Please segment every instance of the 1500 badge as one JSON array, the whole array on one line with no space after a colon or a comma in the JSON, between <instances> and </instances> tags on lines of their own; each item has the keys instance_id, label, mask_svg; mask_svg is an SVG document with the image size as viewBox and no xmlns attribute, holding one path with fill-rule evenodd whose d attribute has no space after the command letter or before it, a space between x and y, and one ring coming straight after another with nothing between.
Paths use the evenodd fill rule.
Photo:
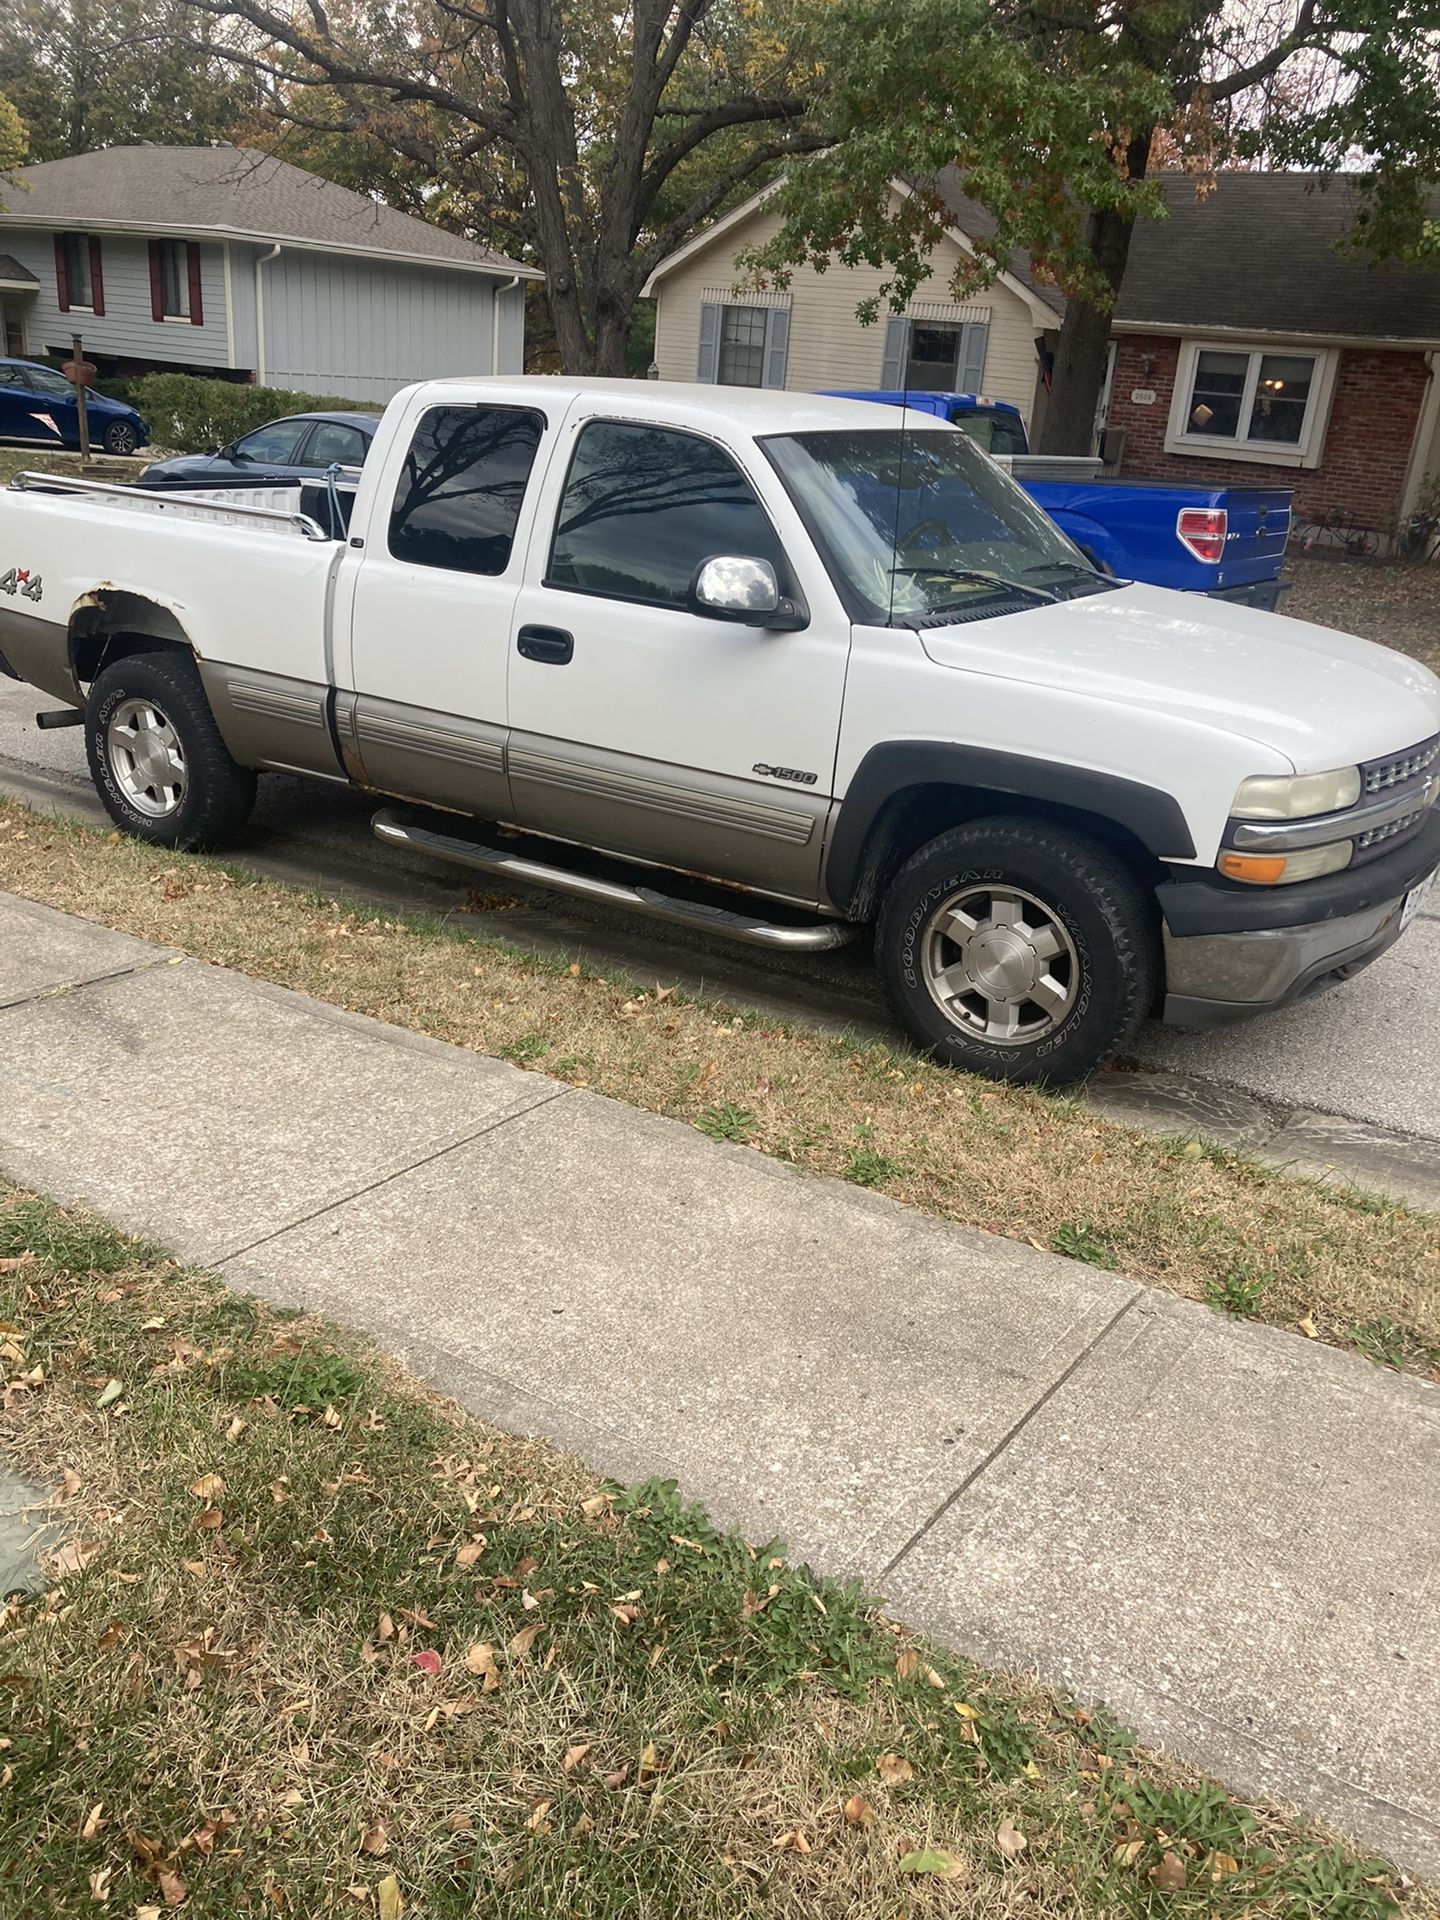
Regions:
<instances>
[{"instance_id":1,"label":"1500 badge","mask_svg":"<svg viewBox=\"0 0 1440 1920\"><path fill-rule=\"evenodd\" d=\"M0 591L13 597L17 592L37 603L43 598L43 581L40 575L32 576L28 569L17 569L13 567L0 577Z\"/></svg>"},{"instance_id":2,"label":"1500 badge","mask_svg":"<svg viewBox=\"0 0 1440 1920\"><path fill-rule=\"evenodd\" d=\"M751 770L757 775L800 784L815 785L818 776L813 772L775 766L764 763L756 763Z\"/></svg>"}]
</instances>

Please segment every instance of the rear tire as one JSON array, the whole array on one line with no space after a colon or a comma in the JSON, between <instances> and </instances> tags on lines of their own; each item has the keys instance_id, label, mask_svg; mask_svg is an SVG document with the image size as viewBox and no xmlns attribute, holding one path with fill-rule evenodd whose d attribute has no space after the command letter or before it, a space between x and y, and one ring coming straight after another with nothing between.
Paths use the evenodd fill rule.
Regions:
<instances>
[{"instance_id":1,"label":"rear tire","mask_svg":"<svg viewBox=\"0 0 1440 1920\"><path fill-rule=\"evenodd\" d=\"M84 726L91 777L109 815L123 831L150 844L192 850L220 847L243 827L255 803L256 774L234 762L221 738L195 666L189 655L169 651L127 656L104 668L90 687Z\"/></svg>"},{"instance_id":2,"label":"rear tire","mask_svg":"<svg viewBox=\"0 0 1440 1920\"><path fill-rule=\"evenodd\" d=\"M924 846L902 867L887 890L876 932L876 959L892 1009L921 1047L953 1066L1000 1081L1059 1085L1080 1079L1111 1059L1133 1036L1153 1000L1158 966L1153 911L1142 886L1111 852L1086 836L1047 822L1019 817L994 817L969 823Z\"/></svg>"}]
</instances>

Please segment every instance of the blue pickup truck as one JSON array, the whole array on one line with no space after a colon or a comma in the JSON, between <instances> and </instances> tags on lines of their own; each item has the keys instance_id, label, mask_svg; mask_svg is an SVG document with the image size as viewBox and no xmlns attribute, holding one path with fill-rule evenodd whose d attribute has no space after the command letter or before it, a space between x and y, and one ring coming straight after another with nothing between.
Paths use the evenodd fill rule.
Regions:
<instances>
[{"instance_id":1,"label":"blue pickup truck","mask_svg":"<svg viewBox=\"0 0 1440 1920\"><path fill-rule=\"evenodd\" d=\"M913 408L951 421L993 456L1010 465L1016 481L1095 563L1119 577L1213 596L1273 611L1284 589L1279 578L1290 527L1292 491L1284 487L1212 487L1131 480L1092 475L1070 479L1045 476L1068 464L1030 457L1023 417L1014 405L980 395L916 390L851 391L835 396Z\"/></svg>"}]
</instances>

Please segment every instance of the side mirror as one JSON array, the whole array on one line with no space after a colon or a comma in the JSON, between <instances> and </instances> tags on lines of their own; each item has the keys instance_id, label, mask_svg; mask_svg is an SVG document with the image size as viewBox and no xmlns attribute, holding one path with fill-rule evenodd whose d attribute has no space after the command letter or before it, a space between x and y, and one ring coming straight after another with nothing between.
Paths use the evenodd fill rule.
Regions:
<instances>
[{"instance_id":1,"label":"side mirror","mask_svg":"<svg viewBox=\"0 0 1440 1920\"><path fill-rule=\"evenodd\" d=\"M782 597L775 568L770 561L760 558L720 554L701 563L693 577L688 598L690 611L708 617L753 626L785 629L805 625L805 614L795 601Z\"/></svg>"}]
</instances>

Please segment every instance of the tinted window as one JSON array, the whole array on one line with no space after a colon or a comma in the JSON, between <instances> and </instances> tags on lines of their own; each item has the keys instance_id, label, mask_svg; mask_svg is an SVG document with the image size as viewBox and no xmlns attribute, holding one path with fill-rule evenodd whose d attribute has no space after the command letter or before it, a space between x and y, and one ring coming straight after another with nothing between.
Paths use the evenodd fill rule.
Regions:
<instances>
[{"instance_id":1,"label":"tinted window","mask_svg":"<svg viewBox=\"0 0 1440 1920\"><path fill-rule=\"evenodd\" d=\"M279 465L292 464L301 440L309 429L309 420L299 419L274 422L248 435L237 443L236 454L241 460Z\"/></svg>"},{"instance_id":2,"label":"tinted window","mask_svg":"<svg viewBox=\"0 0 1440 1920\"><path fill-rule=\"evenodd\" d=\"M417 425L397 489L390 519L389 550L396 557L414 564L496 576L506 568L528 479L545 425L544 415L529 409L459 406L428 409Z\"/></svg>"},{"instance_id":3,"label":"tinted window","mask_svg":"<svg viewBox=\"0 0 1440 1920\"><path fill-rule=\"evenodd\" d=\"M952 417L955 424L985 451L993 455L1024 455L1027 450L1026 437L1021 421L1012 416L996 412L956 412Z\"/></svg>"},{"instance_id":4,"label":"tinted window","mask_svg":"<svg viewBox=\"0 0 1440 1920\"><path fill-rule=\"evenodd\" d=\"M685 433L640 425L602 422L587 426L581 434L561 502L551 554L547 584L683 607L697 566L719 553L766 558L784 575L783 557L776 536L753 490L728 455L709 442Z\"/></svg>"},{"instance_id":5,"label":"tinted window","mask_svg":"<svg viewBox=\"0 0 1440 1920\"><path fill-rule=\"evenodd\" d=\"M26 371L29 384L34 391L59 397L74 398L74 390L70 382L61 375L40 367L32 366Z\"/></svg>"},{"instance_id":6,"label":"tinted window","mask_svg":"<svg viewBox=\"0 0 1440 1920\"><path fill-rule=\"evenodd\" d=\"M0 365L0 387L9 386L23 388L28 385L24 371L17 367Z\"/></svg>"},{"instance_id":7,"label":"tinted window","mask_svg":"<svg viewBox=\"0 0 1440 1920\"><path fill-rule=\"evenodd\" d=\"M368 447L368 440L358 429L341 423L327 422L317 426L306 450L306 463L317 466L327 466L334 463L350 466L362 466Z\"/></svg>"}]
</instances>

